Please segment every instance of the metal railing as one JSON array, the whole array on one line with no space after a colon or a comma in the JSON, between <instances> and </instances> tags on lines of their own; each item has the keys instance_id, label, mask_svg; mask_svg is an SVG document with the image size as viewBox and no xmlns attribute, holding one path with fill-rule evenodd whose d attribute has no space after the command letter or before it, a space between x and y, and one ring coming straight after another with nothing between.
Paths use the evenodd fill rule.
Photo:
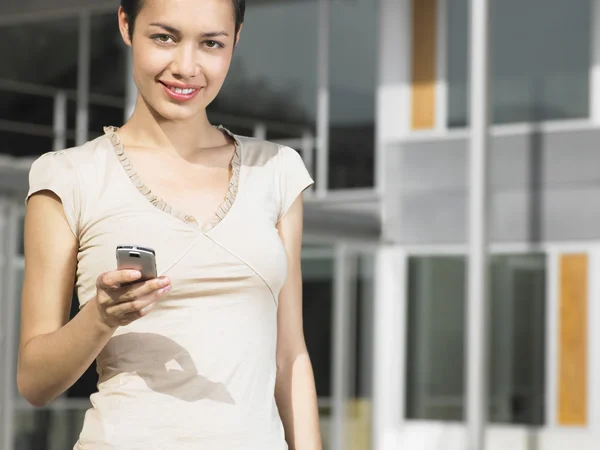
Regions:
<instances>
[{"instance_id":1,"label":"metal railing","mask_svg":"<svg viewBox=\"0 0 600 450\"><path fill-rule=\"evenodd\" d=\"M68 139L76 139L78 131L67 128L68 101L78 102L78 92L74 89L65 89L29 83L0 79L0 91L53 99L53 118L52 125L44 125L4 119L0 119L0 131L49 138L53 140L52 150L58 150L66 148ZM307 126L267 120L259 120L248 117L212 112L208 112L209 118L214 122L221 123L227 126L245 128L253 131L253 137L266 140L270 131L281 135L289 135L289 138L279 139L271 139L275 142L289 146L299 151L310 173L314 176L315 170L315 148L317 143L313 131ZM89 106L101 106L125 109L125 99L116 96L90 93L88 99Z\"/></svg>"}]
</instances>

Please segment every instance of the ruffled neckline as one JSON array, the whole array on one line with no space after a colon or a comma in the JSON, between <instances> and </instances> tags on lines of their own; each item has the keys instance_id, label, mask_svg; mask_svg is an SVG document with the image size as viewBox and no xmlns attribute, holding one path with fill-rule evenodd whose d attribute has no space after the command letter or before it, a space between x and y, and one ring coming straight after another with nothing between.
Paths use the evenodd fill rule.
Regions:
<instances>
[{"instance_id":1,"label":"ruffled neckline","mask_svg":"<svg viewBox=\"0 0 600 450\"><path fill-rule=\"evenodd\" d=\"M237 136L221 125L215 127L224 132L234 140L234 153L230 162L230 168L232 172L227 192L224 199L213 215L212 219L201 225L197 221L194 216L184 213L173 208L159 196L153 193L151 190L142 180L135 169L126 153L118 132L119 128L114 126L108 126L104 127L104 133L109 138L118 160L133 184L142 195L154 206L160 210L188 224L195 225L201 228L203 232L208 232L224 219L229 212L237 196L241 166L241 144Z\"/></svg>"}]
</instances>

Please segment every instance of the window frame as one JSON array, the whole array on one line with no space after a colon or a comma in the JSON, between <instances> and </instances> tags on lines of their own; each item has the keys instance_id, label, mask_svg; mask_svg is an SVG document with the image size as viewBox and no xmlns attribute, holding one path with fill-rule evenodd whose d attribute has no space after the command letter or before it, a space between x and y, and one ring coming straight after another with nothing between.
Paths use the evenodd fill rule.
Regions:
<instances>
[{"instance_id":1,"label":"window frame","mask_svg":"<svg viewBox=\"0 0 600 450\"><path fill-rule=\"evenodd\" d=\"M588 278L588 325L589 329L588 346L589 357L588 368L588 381L594 376L600 375L600 358L594 359L594 352L600 355L600 327L593 325L600 323L600 306L591 300L600 296L600 280L591 275L600 269L600 240L591 240L586 242L513 243L491 244L488 248L488 255L545 253L546 257L545 350L545 365L544 424L542 429L551 429L560 427L557 416L558 398L559 330L559 299L560 255L575 253L585 254L589 257ZM455 245L420 245L398 247L403 269L397 282L404 287L400 303L405 309L408 304L408 258L413 257L438 256L462 256L468 259L468 245L463 244ZM430 431L439 430L439 426L448 427L462 426L465 422L455 421L436 421L421 419L408 419L405 410L406 394L407 360L405 356L401 361L401 380L402 423L409 428L416 427L432 427ZM593 417L595 413L600 413L600 389L590 382L588 389L590 399L588 407L589 411L588 417ZM523 425L490 424L490 428L500 428L509 432L515 432L523 429ZM404 333L406 346L408 346L408 335ZM407 329L407 323L403 323L402 330Z\"/></svg>"},{"instance_id":2,"label":"window frame","mask_svg":"<svg viewBox=\"0 0 600 450\"><path fill-rule=\"evenodd\" d=\"M490 132L501 134L511 134L540 128L546 131L578 130L600 125L600 1L592 0L592 9L590 43L589 91L588 98L589 112L587 117L564 119L557 119L533 121L518 121L507 123L495 124L490 121ZM437 138L441 139L459 137L469 134L470 127L448 127L449 110L449 93L447 64L448 58L448 16L449 0L437 0L436 20L436 51L435 60L436 68L435 91L435 126L431 129L413 129L409 127L405 140Z\"/></svg>"}]
</instances>

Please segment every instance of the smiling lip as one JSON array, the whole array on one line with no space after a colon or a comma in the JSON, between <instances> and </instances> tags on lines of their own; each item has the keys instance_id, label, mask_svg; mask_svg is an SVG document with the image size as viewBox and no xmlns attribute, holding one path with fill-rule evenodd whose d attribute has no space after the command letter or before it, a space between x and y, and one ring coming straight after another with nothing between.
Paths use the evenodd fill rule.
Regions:
<instances>
[{"instance_id":1,"label":"smiling lip","mask_svg":"<svg viewBox=\"0 0 600 450\"><path fill-rule=\"evenodd\" d=\"M190 100L194 98L199 92L203 88L197 87L191 87L183 85L168 83L160 82L168 96L173 99L181 102Z\"/></svg>"}]
</instances>

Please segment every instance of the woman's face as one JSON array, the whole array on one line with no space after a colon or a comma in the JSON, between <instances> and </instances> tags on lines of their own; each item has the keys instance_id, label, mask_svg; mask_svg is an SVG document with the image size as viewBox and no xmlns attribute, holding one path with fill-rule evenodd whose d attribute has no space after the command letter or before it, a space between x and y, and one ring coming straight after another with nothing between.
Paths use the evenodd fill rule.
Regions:
<instances>
[{"instance_id":1,"label":"woman's face","mask_svg":"<svg viewBox=\"0 0 600 450\"><path fill-rule=\"evenodd\" d=\"M235 43L235 26L231 0L146 0L135 22L133 40L129 42L125 14L120 9L119 18L121 32L126 43L132 46L134 80L140 94L149 106L161 116L169 120L187 120L204 111L217 95L223 84L229 69Z\"/></svg>"}]
</instances>

